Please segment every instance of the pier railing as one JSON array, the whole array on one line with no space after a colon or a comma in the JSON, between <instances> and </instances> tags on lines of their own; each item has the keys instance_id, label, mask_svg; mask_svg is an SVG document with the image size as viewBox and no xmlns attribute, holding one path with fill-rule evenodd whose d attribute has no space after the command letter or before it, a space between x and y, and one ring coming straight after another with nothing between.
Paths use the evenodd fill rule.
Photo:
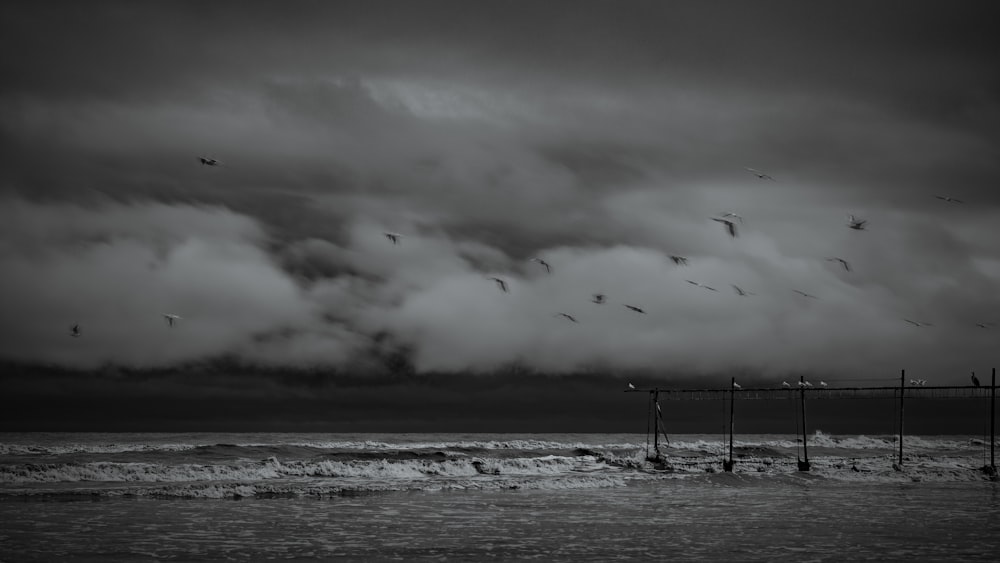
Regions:
<instances>
[{"instance_id":1,"label":"pier railing","mask_svg":"<svg viewBox=\"0 0 1000 563\"><path fill-rule=\"evenodd\" d=\"M659 446L660 433L667 437L659 401L700 400L729 400L729 459L723 461L724 471L731 471L734 465L733 454L733 434L735 426L735 405L738 400L769 400L798 399L795 415L797 427L801 416L801 438L804 457L799 459L798 466L801 471L809 471L806 406L807 400L822 399L889 399L898 400L898 447L898 461L893 467L901 471L903 462L903 447L904 399L965 399L990 398L990 464L982 468L993 480L997 478L995 459L995 419L996 371L994 367L989 386L970 385L966 386L945 386L907 385L905 370L901 370L899 384L895 386L860 387L845 387L815 386L805 381L803 377L793 386L750 388L739 387L733 378L730 387L725 389L694 389L636 388L630 384L626 392L649 393L649 408L647 418L647 435L653 428L653 444L655 455L649 459L659 461L662 457Z\"/></svg>"}]
</instances>

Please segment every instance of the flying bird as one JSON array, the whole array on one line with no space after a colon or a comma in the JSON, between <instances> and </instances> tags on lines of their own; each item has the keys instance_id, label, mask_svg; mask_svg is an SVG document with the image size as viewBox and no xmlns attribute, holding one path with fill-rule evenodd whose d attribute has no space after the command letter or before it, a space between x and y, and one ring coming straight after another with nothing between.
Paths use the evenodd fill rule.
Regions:
<instances>
[{"instance_id":1,"label":"flying bird","mask_svg":"<svg viewBox=\"0 0 1000 563\"><path fill-rule=\"evenodd\" d=\"M742 225L745 219L741 216L733 212L725 212L720 214L720 217L724 218L728 218L731 217L739 220L739 221Z\"/></svg>"},{"instance_id":2,"label":"flying bird","mask_svg":"<svg viewBox=\"0 0 1000 563\"><path fill-rule=\"evenodd\" d=\"M670 255L669 257L673 262L674 264L681 265L687 265L688 260L686 257L675 255Z\"/></svg>"},{"instance_id":3,"label":"flying bird","mask_svg":"<svg viewBox=\"0 0 1000 563\"><path fill-rule=\"evenodd\" d=\"M949 203L965 203L961 200L947 196L935 195L934 197Z\"/></svg>"},{"instance_id":4,"label":"flying bird","mask_svg":"<svg viewBox=\"0 0 1000 563\"><path fill-rule=\"evenodd\" d=\"M793 289L793 291L805 297L809 298L818 299L815 295L809 294L805 292L795 289Z\"/></svg>"},{"instance_id":5,"label":"flying bird","mask_svg":"<svg viewBox=\"0 0 1000 563\"><path fill-rule=\"evenodd\" d=\"M697 286L699 286L701 285L697 282L690 280L683 280L690 284Z\"/></svg>"},{"instance_id":6,"label":"flying bird","mask_svg":"<svg viewBox=\"0 0 1000 563\"><path fill-rule=\"evenodd\" d=\"M865 230L865 226L868 220L856 219L854 215L849 215L848 222L848 227L855 230Z\"/></svg>"},{"instance_id":7,"label":"flying bird","mask_svg":"<svg viewBox=\"0 0 1000 563\"><path fill-rule=\"evenodd\" d=\"M724 224L726 228L729 235L734 238L738 235L736 230L735 223L730 220L712 217L711 219Z\"/></svg>"},{"instance_id":8,"label":"flying bird","mask_svg":"<svg viewBox=\"0 0 1000 563\"><path fill-rule=\"evenodd\" d=\"M633 311L638 312L636 313L646 314L646 312L642 309L638 307L626 304L624 304L624 306Z\"/></svg>"},{"instance_id":9,"label":"flying bird","mask_svg":"<svg viewBox=\"0 0 1000 563\"><path fill-rule=\"evenodd\" d=\"M783 381L782 383L782 387L785 388L789 388L791 387L789 383L787 381Z\"/></svg>"},{"instance_id":10,"label":"flying bird","mask_svg":"<svg viewBox=\"0 0 1000 563\"><path fill-rule=\"evenodd\" d=\"M745 167L746 170L750 172L754 175L759 179L766 180L775 180L771 176L763 172L753 168Z\"/></svg>"},{"instance_id":11,"label":"flying bird","mask_svg":"<svg viewBox=\"0 0 1000 563\"><path fill-rule=\"evenodd\" d=\"M592 298L592 302L598 304L604 304L607 297L603 294L594 294Z\"/></svg>"},{"instance_id":12,"label":"flying bird","mask_svg":"<svg viewBox=\"0 0 1000 563\"><path fill-rule=\"evenodd\" d=\"M902 320L915 326L919 327L934 326L930 323L920 322L907 319L902 319Z\"/></svg>"},{"instance_id":13,"label":"flying bird","mask_svg":"<svg viewBox=\"0 0 1000 563\"><path fill-rule=\"evenodd\" d=\"M976 323L977 327L986 329L987 328L991 328L996 323Z\"/></svg>"},{"instance_id":14,"label":"flying bird","mask_svg":"<svg viewBox=\"0 0 1000 563\"><path fill-rule=\"evenodd\" d=\"M825 259L828 261L835 261L840 263L846 271L850 272L851 268L849 262L841 258L837 257L829 257Z\"/></svg>"},{"instance_id":15,"label":"flying bird","mask_svg":"<svg viewBox=\"0 0 1000 563\"><path fill-rule=\"evenodd\" d=\"M734 284L730 284L733 288L737 295L741 296L755 295L754 293L746 291Z\"/></svg>"},{"instance_id":16,"label":"flying bird","mask_svg":"<svg viewBox=\"0 0 1000 563\"><path fill-rule=\"evenodd\" d=\"M391 232L383 232L384 236L394 244L394 245L399 243L399 239L403 236L399 234Z\"/></svg>"},{"instance_id":17,"label":"flying bird","mask_svg":"<svg viewBox=\"0 0 1000 563\"><path fill-rule=\"evenodd\" d=\"M571 315L562 312L558 312L555 316L560 316L565 318L573 322L574 323L578 323L579 321Z\"/></svg>"},{"instance_id":18,"label":"flying bird","mask_svg":"<svg viewBox=\"0 0 1000 563\"><path fill-rule=\"evenodd\" d=\"M490 277L490 279L496 282L498 286L503 292L507 293L509 292L507 282L501 278L495 277Z\"/></svg>"},{"instance_id":19,"label":"flying bird","mask_svg":"<svg viewBox=\"0 0 1000 563\"><path fill-rule=\"evenodd\" d=\"M211 166L217 166L221 164L221 162L214 158L203 157L199 157L199 160L202 165Z\"/></svg>"},{"instance_id":20,"label":"flying bird","mask_svg":"<svg viewBox=\"0 0 1000 563\"><path fill-rule=\"evenodd\" d=\"M551 273L551 269L550 264L548 264L545 260L535 257L537 258L531 258L531 261L537 262L541 265L545 267L547 273Z\"/></svg>"},{"instance_id":21,"label":"flying bird","mask_svg":"<svg viewBox=\"0 0 1000 563\"><path fill-rule=\"evenodd\" d=\"M712 291L717 292L718 290L712 287L705 285L701 285L699 286L703 288Z\"/></svg>"},{"instance_id":22,"label":"flying bird","mask_svg":"<svg viewBox=\"0 0 1000 563\"><path fill-rule=\"evenodd\" d=\"M981 387L979 379L975 376L974 371L971 375L971 379L974 386L977 387Z\"/></svg>"},{"instance_id":23,"label":"flying bird","mask_svg":"<svg viewBox=\"0 0 1000 563\"><path fill-rule=\"evenodd\" d=\"M171 314L163 313L162 315L165 319L169 327L174 327L174 322L183 318L175 314Z\"/></svg>"},{"instance_id":24,"label":"flying bird","mask_svg":"<svg viewBox=\"0 0 1000 563\"><path fill-rule=\"evenodd\" d=\"M80 337L82 334L79 324L75 324L71 327L70 331L70 335L73 337Z\"/></svg>"}]
</instances>

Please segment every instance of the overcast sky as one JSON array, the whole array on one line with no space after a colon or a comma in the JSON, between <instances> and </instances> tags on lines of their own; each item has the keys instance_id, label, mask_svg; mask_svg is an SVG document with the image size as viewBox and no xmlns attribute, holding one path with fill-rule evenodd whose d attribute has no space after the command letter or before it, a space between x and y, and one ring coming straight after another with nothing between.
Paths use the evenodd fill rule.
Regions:
<instances>
[{"instance_id":1,"label":"overcast sky","mask_svg":"<svg viewBox=\"0 0 1000 563\"><path fill-rule=\"evenodd\" d=\"M687 373L723 380L736 369L776 378L800 370L826 373L827 379L894 377L902 367L937 384L966 384L969 371L996 366L1000 327L1000 45L987 2L574 2L5 2L0 11L0 355L7 360L88 369L110 364L157 369L225 356L269 367L331 367L365 374L396 358L419 372L494 372L515 365L540 373ZM735 239L710 218L728 210L744 217ZM865 231L847 228L848 214L869 220ZM759 179L744 168L765 170L774 180ZM220 159L220 167L202 166L201 156ZM383 236L385 230L402 234L397 246ZM670 253L689 258L686 267L669 261ZM160 313L182 316L171 329ZM590 302L595 292L608 295L603 306ZM505 278L509 294L488 278ZM732 283L754 294L740 298Z\"/></svg>"}]
</instances>

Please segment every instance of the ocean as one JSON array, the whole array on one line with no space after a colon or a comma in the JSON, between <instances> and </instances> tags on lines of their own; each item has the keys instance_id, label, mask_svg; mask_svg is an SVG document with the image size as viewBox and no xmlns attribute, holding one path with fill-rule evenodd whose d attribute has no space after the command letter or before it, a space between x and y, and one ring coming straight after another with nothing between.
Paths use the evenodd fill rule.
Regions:
<instances>
[{"instance_id":1,"label":"ocean","mask_svg":"<svg viewBox=\"0 0 1000 563\"><path fill-rule=\"evenodd\" d=\"M365 560L597 560L667 559L693 561L997 560L1000 556L1000 485L980 471L989 455L982 439L966 436L905 437L903 466L894 470L898 446L892 436L809 436L808 448L812 471L797 472L796 460L804 454L794 436L752 435L736 439L734 473L721 472L726 446L719 435L671 435L663 465L648 463L646 436L630 434L465 435L461 434L80 434L0 433L0 562L18 561Z\"/></svg>"}]
</instances>

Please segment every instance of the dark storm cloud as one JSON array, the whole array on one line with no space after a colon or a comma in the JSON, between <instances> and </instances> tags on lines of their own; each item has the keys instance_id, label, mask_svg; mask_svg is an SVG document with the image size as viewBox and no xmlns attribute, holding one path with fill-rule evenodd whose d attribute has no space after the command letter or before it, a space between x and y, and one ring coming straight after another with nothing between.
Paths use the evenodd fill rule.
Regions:
<instances>
[{"instance_id":1,"label":"dark storm cloud","mask_svg":"<svg viewBox=\"0 0 1000 563\"><path fill-rule=\"evenodd\" d=\"M93 367L107 361L156 367L230 354L269 365L371 366L398 354L416 371L486 371L517 361L545 372L673 367L711 374L739 365L768 375L815 367L877 374L910 363L954 380L989 359L993 333L974 324L1000 320L1000 253L993 219L1000 201L1000 81L986 4L798 3L451 3L154 3L9 3L1 9L0 189L4 189L3 302L4 357ZM708 216L731 210L748 218L734 241ZM165 345L164 308L186 316ZM843 224L848 213L870 219L869 231L853 232ZM84 322L87 337L66 342L64 327ZM850 274L824 259L835 254L852 262ZM758 181L743 168L766 169L777 181ZM527 259L537 255L554 266L551 276ZM689 267L673 266L665 254L688 255ZM936 327L916 330L901 319L915 317ZM489 276L506 278L512 292L499 292ZM202 154L221 159L219 168L197 164ZM589 303L596 291L610 295L605 307ZM552 315L561 310L581 319L577 326ZM685 283L687 278L721 289L717 294ZM382 231L402 233L401 245L389 244ZM966 204L944 204L935 194L959 197ZM758 294L737 298L730 283ZM798 299L793 288L817 295L820 300ZM649 314L635 315L624 304L640 304Z\"/></svg>"}]
</instances>

